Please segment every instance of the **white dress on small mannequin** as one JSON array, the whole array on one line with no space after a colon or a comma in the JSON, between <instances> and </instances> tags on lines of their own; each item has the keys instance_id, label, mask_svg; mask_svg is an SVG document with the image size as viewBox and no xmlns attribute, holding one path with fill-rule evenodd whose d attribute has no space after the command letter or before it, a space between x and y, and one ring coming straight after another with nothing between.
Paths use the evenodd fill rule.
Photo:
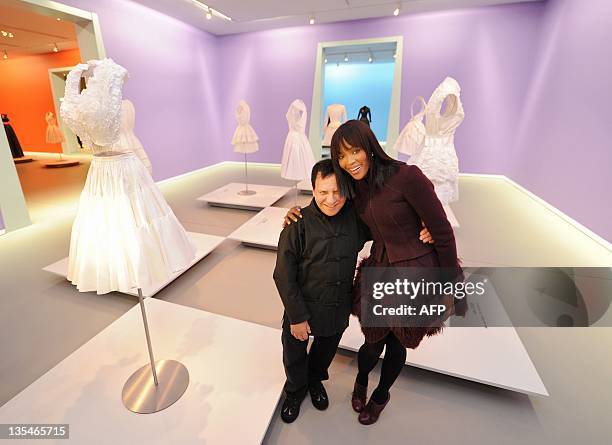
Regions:
<instances>
[{"instance_id":1,"label":"white dress on small mannequin","mask_svg":"<svg viewBox=\"0 0 612 445\"><path fill-rule=\"evenodd\" d=\"M411 118L399 135L393 147L396 151L412 156L414 156L421 152L425 140L426 130L422 121L426 108L426 104L423 97L418 96L411 105ZM414 114L414 106L417 102L421 105L421 109L418 113Z\"/></svg>"},{"instance_id":2,"label":"white dress on small mannequin","mask_svg":"<svg viewBox=\"0 0 612 445\"><path fill-rule=\"evenodd\" d=\"M454 144L454 133L463 120L465 115L460 98L460 87L457 81L448 76L433 92L427 104L425 112L425 126L426 134L422 150L412 155L408 162L418 166L434 185L437 196L444 205L458 200L458 161ZM441 109L446 100L445 110L442 114Z\"/></svg>"},{"instance_id":3,"label":"white dress on small mannequin","mask_svg":"<svg viewBox=\"0 0 612 445\"><path fill-rule=\"evenodd\" d=\"M52 112L47 112L45 115L45 120L47 124L46 135L46 143L54 144L61 143L65 141L64 135L58 126Z\"/></svg>"},{"instance_id":4,"label":"white dress on small mannequin","mask_svg":"<svg viewBox=\"0 0 612 445\"><path fill-rule=\"evenodd\" d=\"M245 153L253 153L259 150L258 141L258 136L250 124L250 107L243 99L239 103L235 114L238 125L235 131L231 142L234 147L234 152Z\"/></svg>"},{"instance_id":5,"label":"white dress on small mannequin","mask_svg":"<svg viewBox=\"0 0 612 445\"><path fill-rule=\"evenodd\" d=\"M133 152L118 152L110 150L119 138L122 94L121 90L127 71L108 58L77 65L67 76L65 97L60 110L63 121L94 153L71 232L68 278L81 291L95 291L99 294L115 291L132 292L147 285L165 281L173 273L187 268L195 257L195 248L142 163ZM79 94L79 83L82 75L89 79L85 90Z\"/></svg>"},{"instance_id":6,"label":"white dress on small mannequin","mask_svg":"<svg viewBox=\"0 0 612 445\"><path fill-rule=\"evenodd\" d=\"M322 146L330 146L332 137L335 132L343 123L347 121L347 112L345 106L341 104L332 104L327 107L324 119L325 131Z\"/></svg>"},{"instance_id":7,"label":"white dress on small mannequin","mask_svg":"<svg viewBox=\"0 0 612 445\"><path fill-rule=\"evenodd\" d=\"M306 106L302 100L297 99L292 102L286 114L289 130L284 146L281 164L281 176L286 179L299 181L310 178L313 165L315 164L315 160L311 146L305 132L307 117L307 111Z\"/></svg>"},{"instance_id":8,"label":"white dress on small mannequin","mask_svg":"<svg viewBox=\"0 0 612 445\"><path fill-rule=\"evenodd\" d=\"M122 100L121 113L121 122L119 138L112 146L112 151L117 151L126 152L130 151L134 152L141 161L151 176L152 174L152 164L146 153L142 144L135 134L134 132L135 122L135 108L132 102L127 99Z\"/></svg>"}]
</instances>

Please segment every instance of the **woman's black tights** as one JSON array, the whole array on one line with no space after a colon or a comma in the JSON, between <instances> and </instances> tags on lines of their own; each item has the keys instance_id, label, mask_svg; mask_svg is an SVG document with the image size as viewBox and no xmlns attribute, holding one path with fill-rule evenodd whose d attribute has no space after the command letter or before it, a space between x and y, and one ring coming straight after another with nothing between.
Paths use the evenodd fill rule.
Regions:
<instances>
[{"instance_id":1,"label":"woman's black tights","mask_svg":"<svg viewBox=\"0 0 612 445\"><path fill-rule=\"evenodd\" d=\"M368 386L368 376L371 371L376 365L385 345L386 347L385 355L382 364L380 380L378 386L371 395L374 401L379 404L383 404L388 400L389 390L399 375L405 363L406 357L406 349L391 331L387 336L378 342L374 343L369 343L365 342L360 348L358 352L358 367L357 382L363 386Z\"/></svg>"}]
</instances>

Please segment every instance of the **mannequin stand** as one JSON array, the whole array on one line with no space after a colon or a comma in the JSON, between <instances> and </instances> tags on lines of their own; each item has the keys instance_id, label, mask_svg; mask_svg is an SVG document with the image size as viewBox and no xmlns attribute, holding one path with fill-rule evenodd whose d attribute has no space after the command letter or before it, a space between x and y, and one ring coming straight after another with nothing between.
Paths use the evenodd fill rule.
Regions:
<instances>
[{"instance_id":1,"label":"mannequin stand","mask_svg":"<svg viewBox=\"0 0 612 445\"><path fill-rule=\"evenodd\" d=\"M154 413L165 409L177 401L185 392L189 383L189 373L185 366L176 360L161 360L156 363L154 359L142 291L139 287L138 292L139 302L143 319L149 355L150 364L144 365L131 375L123 387L122 398L125 407L131 411L142 414Z\"/></svg>"},{"instance_id":2,"label":"mannequin stand","mask_svg":"<svg viewBox=\"0 0 612 445\"><path fill-rule=\"evenodd\" d=\"M256 194L257 192L253 190L249 190L248 185L248 175L247 162L247 158L246 153L244 153L244 157L245 175L245 183L246 187L245 190L242 190L238 192L238 194L243 196Z\"/></svg>"}]
</instances>

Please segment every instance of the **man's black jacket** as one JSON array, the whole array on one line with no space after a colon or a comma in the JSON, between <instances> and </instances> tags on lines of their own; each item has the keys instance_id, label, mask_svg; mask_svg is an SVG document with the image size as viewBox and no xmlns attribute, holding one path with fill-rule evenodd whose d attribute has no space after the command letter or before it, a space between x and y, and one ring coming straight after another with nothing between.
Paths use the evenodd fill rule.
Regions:
<instances>
[{"instance_id":1,"label":"man's black jacket","mask_svg":"<svg viewBox=\"0 0 612 445\"><path fill-rule=\"evenodd\" d=\"M285 308L283 324L295 324L308 320L312 335L319 336L330 336L341 332L347 327L351 306L351 290L358 253L370 236L367 227L362 223L351 202L347 201L339 213L333 217L329 217L322 213L313 199L310 205L302 209L303 218L284 228L279 239L276 265L273 276Z\"/></svg>"}]
</instances>

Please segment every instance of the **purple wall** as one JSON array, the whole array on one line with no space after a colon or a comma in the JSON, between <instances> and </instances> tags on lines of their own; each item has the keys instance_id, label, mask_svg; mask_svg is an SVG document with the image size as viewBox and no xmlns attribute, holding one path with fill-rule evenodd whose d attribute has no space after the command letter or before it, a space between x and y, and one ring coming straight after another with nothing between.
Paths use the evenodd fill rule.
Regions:
<instances>
[{"instance_id":1,"label":"purple wall","mask_svg":"<svg viewBox=\"0 0 612 445\"><path fill-rule=\"evenodd\" d=\"M154 178L158 180L170 177L221 161L223 157L219 150L220 142L218 129L221 117L216 106L220 102L216 37L153 10L127 0L60 0L64 3L98 14L107 55L129 71L130 77L124 88L124 96L132 101L136 108L136 133L141 140L153 164Z\"/></svg>"},{"instance_id":2,"label":"purple wall","mask_svg":"<svg viewBox=\"0 0 612 445\"><path fill-rule=\"evenodd\" d=\"M511 177L523 186L612 243L612 210L611 197L612 142L610 138L612 123L610 104L612 97L612 54L610 50L612 39L612 3L608 0L548 0L541 24L543 32L537 53L536 63L528 91L528 98L521 113L521 119L512 155Z\"/></svg>"},{"instance_id":3,"label":"purple wall","mask_svg":"<svg viewBox=\"0 0 612 445\"><path fill-rule=\"evenodd\" d=\"M235 127L234 108L242 97L251 105L253 126L260 136L260 151L250 158L262 162L279 162L287 128L285 114L290 102L299 97L311 105L317 44L320 42L404 35L404 46L400 129L410 117L410 102L418 95L428 97L436 86L449 74L461 83L466 119L457 133L456 145L463 172L501 173L507 164L534 57L534 42L538 41L543 4L533 3L449 11L322 25L298 27L219 37L219 46L223 87L221 148L228 159L241 159L240 155L232 153L230 142Z\"/></svg>"}]
</instances>

